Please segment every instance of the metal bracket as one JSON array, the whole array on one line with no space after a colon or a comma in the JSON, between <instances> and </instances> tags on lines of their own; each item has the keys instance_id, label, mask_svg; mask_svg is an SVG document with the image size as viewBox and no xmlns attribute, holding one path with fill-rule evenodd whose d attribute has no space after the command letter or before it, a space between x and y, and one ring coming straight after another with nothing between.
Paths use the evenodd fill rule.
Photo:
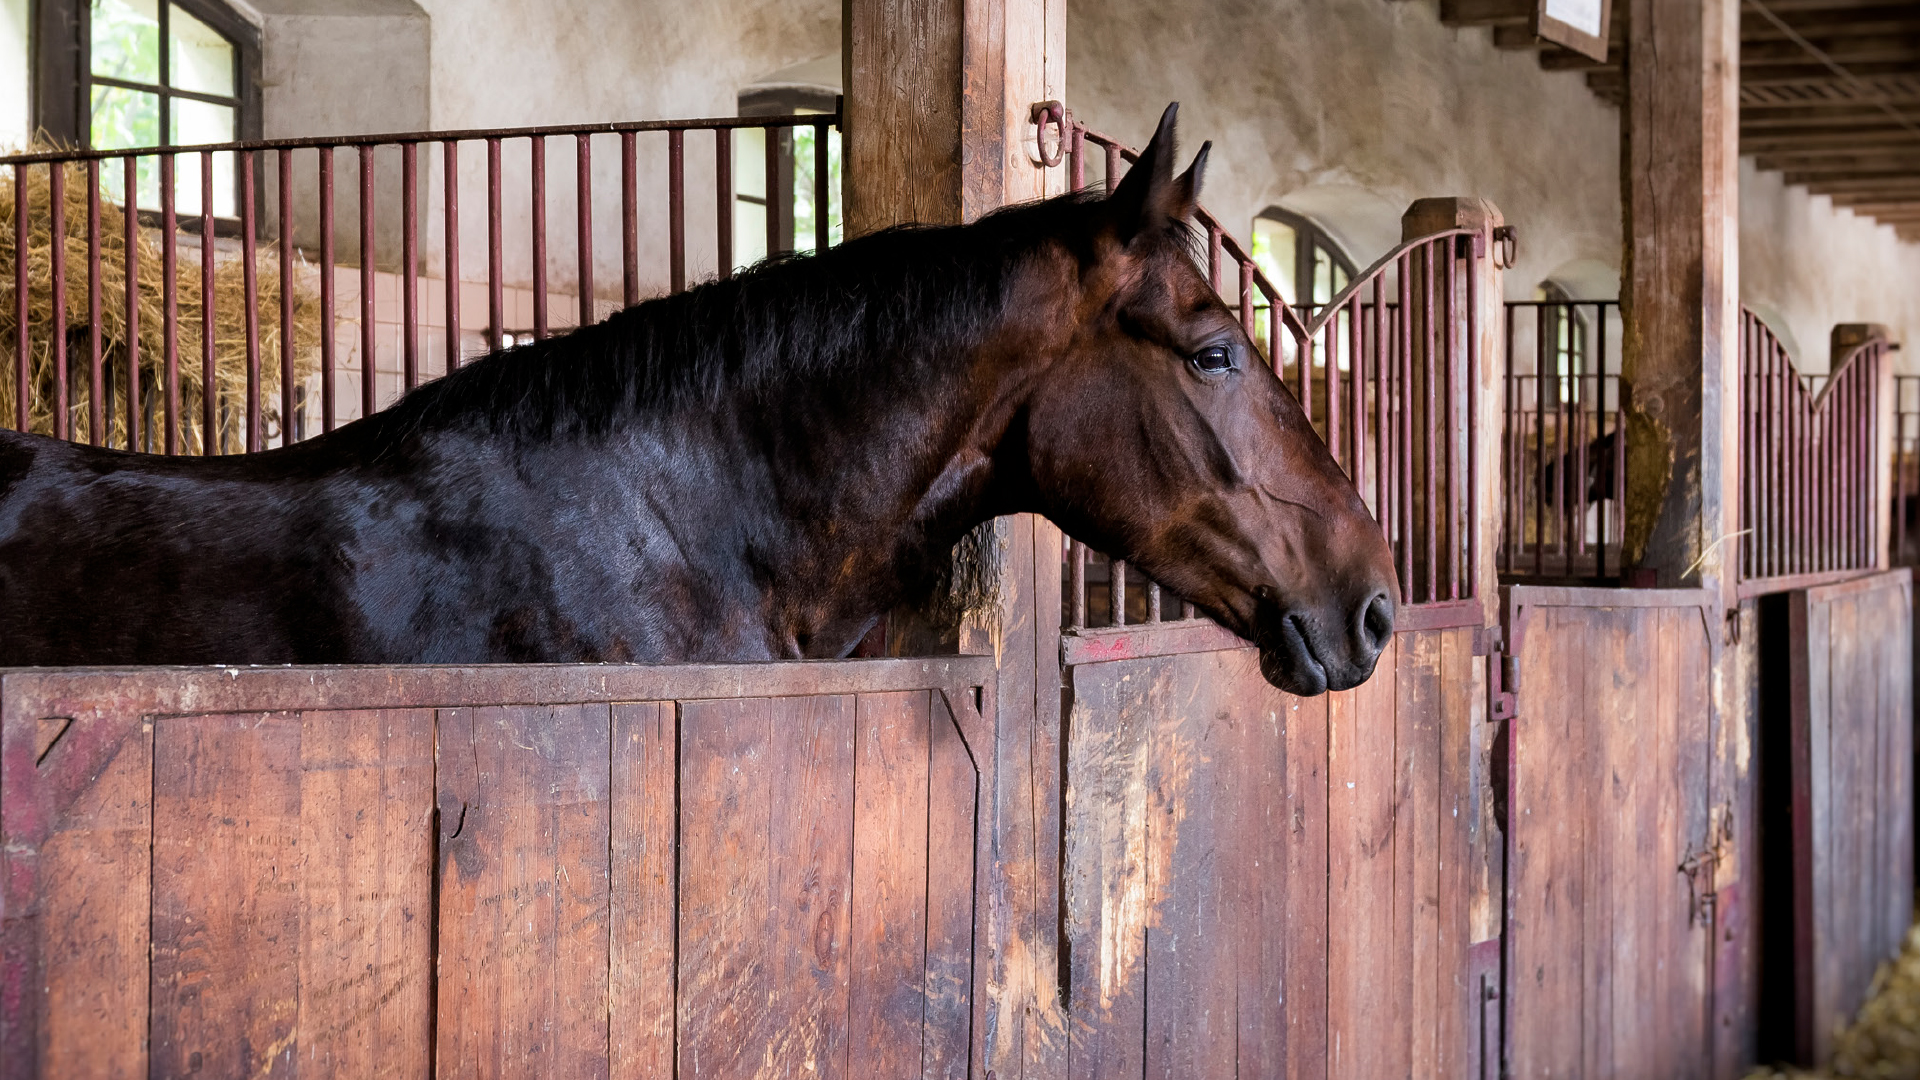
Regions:
<instances>
[{"instance_id":1,"label":"metal bracket","mask_svg":"<svg viewBox=\"0 0 1920 1080\"><path fill-rule=\"evenodd\" d=\"M1496 266L1503 270L1513 268L1517 257L1517 231L1513 225L1500 225L1493 230L1493 239L1498 247L1496 253Z\"/></svg>"},{"instance_id":2,"label":"metal bracket","mask_svg":"<svg viewBox=\"0 0 1920 1080\"><path fill-rule=\"evenodd\" d=\"M1036 126L1035 147L1042 167L1049 168L1059 165L1064 159L1067 142L1067 114L1063 103L1055 98L1032 104L1030 111L1030 121ZM1045 135L1047 126L1050 122L1054 125L1057 137L1054 142L1053 152L1049 155Z\"/></svg>"}]
</instances>

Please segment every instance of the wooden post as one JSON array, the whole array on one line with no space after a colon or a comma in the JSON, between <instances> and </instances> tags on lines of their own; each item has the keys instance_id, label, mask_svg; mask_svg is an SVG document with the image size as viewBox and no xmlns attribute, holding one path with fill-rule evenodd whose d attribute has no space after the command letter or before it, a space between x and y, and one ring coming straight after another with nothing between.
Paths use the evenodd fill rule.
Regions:
<instances>
[{"instance_id":1,"label":"wooden post","mask_svg":"<svg viewBox=\"0 0 1920 1080\"><path fill-rule=\"evenodd\" d=\"M850 237L904 222L940 224L969 222L999 206L1064 192L1064 170L1040 168L1029 114L1033 103L1064 96L1066 0L843 0L845 219ZM996 760L988 934L993 961L981 987L988 996L985 1062L975 1073L1002 1078L1065 1076L1066 1032L1058 984L1060 746L1060 531L1044 519L1022 514L994 523L1001 566L997 611L961 629L961 651L994 655L998 663Z\"/></svg>"},{"instance_id":2,"label":"wooden post","mask_svg":"<svg viewBox=\"0 0 1920 1080\"><path fill-rule=\"evenodd\" d=\"M1699 585L1730 596L1738 565L1738 257L1738 0L1632 0L1629 24L1628 99L1622 125L1626 236L1623 305L1626 333L1621 380L1627 393L1628 434L1626 560L1659 586Z\"/></svg>"}]
</instances>

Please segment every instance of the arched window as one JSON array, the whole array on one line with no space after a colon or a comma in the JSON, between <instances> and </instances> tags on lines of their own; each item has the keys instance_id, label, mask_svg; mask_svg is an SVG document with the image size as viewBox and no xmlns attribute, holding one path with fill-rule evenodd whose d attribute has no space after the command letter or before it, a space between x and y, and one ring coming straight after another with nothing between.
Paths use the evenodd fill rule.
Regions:
<instances>
[{"instance_id":1,"label":"arched window","mask_svg":"<svg viewBox=\"0 0 1920 1080\"><path fill-rule=\"evenodd\" d=\"M1254 218L1251 243L1254 260L1289 305L1310 309L1315 305L1328 303L1348 284L1356 272L1352 261L1323 228L1301 215L1272 206Z\"/></svg>"},{"instance_id":2,"label":"arched window","mask_svg":"<svg viewBox=\"0 0 1920 1080\"><path fill-rule=\"evenodd\" d=\"M1559 284L1548 280L1539 287L1540 299L1546 303L1540 309L1542 340L1545 346L1546 374L1555 377L1561 401L1579 400L1585 377L1590 374L1588 363L1588 324L1586 316L1573 303L1574 298Z\"/></svg>"},{"instance_id":3,"label":"arched window","mask_svg":"<svg viewBox=\"0 0 1920 1080\"><path fill-rule=\"evenodd\" d=\"M122 149L225 142L259 137L257 30L217 0L42 0L34 40L36 77L35 111L38 127L52 138L96 149ZM198 158L182 157L176 177L176 206L184 213L199 212ZM220 155L215 164L214 211L232 217L236 194L230 155ZM151 161L143 162L141 202L150 207L159 193Z\"/></svg>"}]
</instances>

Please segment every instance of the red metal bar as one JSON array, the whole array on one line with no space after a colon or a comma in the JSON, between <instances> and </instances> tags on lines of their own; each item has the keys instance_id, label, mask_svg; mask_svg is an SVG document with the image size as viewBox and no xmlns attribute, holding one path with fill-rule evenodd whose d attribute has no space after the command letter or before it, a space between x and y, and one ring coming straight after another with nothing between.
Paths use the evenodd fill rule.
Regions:
<instances>
[{"instance_id":1,"label":"red metal bar","mask_svg":"<svg viewBox=\"0 0 1920 1080\"><path fill-rule=\"evenodd\" d=\"M684 139L684 132L676 129L669 132L669 189L670 287L672 292L679 293L686 288L685 259Z\"/></svg>"},{"instance_id":2,"label":"red metal bar","mask_svg":"<svg viewBox=\"0 0 1920 1080\"><path fill-rule=\"evenodd\" d=\"M459 208L459 177L457 143L450 140L443 144L444 239L445 253L445 372L451 373L461 365L462 334L461 315L461 284Z\"/></svg>"},{"instance_id":3,"label":"red metal bar","mask_svg":"<svg viewBox=\"0 0 1920 1080\"><path fill-rule=\"evenodd\" d=\"M817 252L824 252L830 244L830 205L831 191L829 129L825 123L817 123L815 127L814 201L815 213L815 246Z\"/></svg>"},{"instance_id":4,"label":"red metal bar","mask_svg":"<svg viewBox=\"0 0 1920 1080\"><path fill-rule=\"evenodd\" d=\"M1337 310L1328 320L1327 327L1325 394L1325 442L1337 461L1341 453L1341 422L1342 390L1340 374L1341 343L1339 334L1342 312ZM1352 321L1355 310L1355 303L1350 300L1343 308L1349 321L1349 338L1358 331Z\"/></svg>"},{"instance_id":5,"label":"red metal bar","mask_svg":"<svg viewBox=\"0 0 1920 1080\"><path fill-rule=\"evenodd\" d=\"M125 253L125 294L126 344L128 369L126 449L131 452L142 449L142 389L140 375L140 340L138 266L138 163L136 155L127 155L123 160L123 241Z\"/></svg>"},{"instance_id":6,"label":"red metal bar","mask_svg":"<svg viewBox=\"0 0 1920 1080\"><path fill-rule=\"evenodd\" d=\"M360 323L361 331L361 418L372 416L376 406L377 358L376 261L373 205L375 194L372 146L361 146L359 152Z\"/></svg>"},{"instance_id":7,"label":"red metal bar","mask_svg":"<svg viewBox=\"0 0 1920 1080\"><path fill-rule=\"evenodd\" d=\"M165 419L164 452L170 456L179 450L180 402L178 359L177 230L175 187L176 155L168 152L160 157L160 183L162 206L162 280L164 299L163 341L164 345ZM330 188L323 186L323 206L327 205ZM323 306L329 294L323 293Z\"/></svg>"},{"instance_id":8,"label":"red metal bar","mask_svg":"<svg viewBox=\"0 0 1920 1080\"><path fill-rule=\"evenodd\" d=\"M1534 569L1535 575L1544 575L1548 531L1546 513L1550 496L1547 479L1548 451L1546 441L1546 425L1548 386L1548 322L1545 308L1535 307L1536 334L1535 377L1535 468L1537 479L1538 500L1535 505Z\"/></svg>"},{"instance_id":9,"label":"red metal bar","mask_svg":"<svg viewBox=\"0 0 1920 1080\"><path fill-rule=\"evenodd\" d=\"M576 187L577 237L576 244L579 303L579 326L584 327L595 323L595 297L593 267L592 181L590 135L576 135Z\"/></svg>"},{"instance_id":10,"label":"red metal bar","mask_svg":"<svg viewBox=\"0 0 1920 1080\"><path fill-rule=\"evenodd\" d=\"M1109 559L1109 591L1112 626L1126 626L1126 565L1123 560Z\"/></svg>"},{"instance_id":11,"label":"red metal bar","mask_svg":"<svg viewBox=\"0 0 1920 1080\"><path fill-rule=\"evenodd\" d=\"M1439 284L1438 262L1443 256L1443 240L1422 245L1423 264L1422 285L1423 324L1421 328L1422 376L1425 394L1423 420L1425 439L1423 464L1425 475L1425 498L1422 517L1426 578L1426 598L1430 603L1438 599L1438 519L1441 507L1439 485L1441 455L1437 446L1439 409L1436 367L1438 342L1443 330L1436 321L1436 294Z\"/></svg>"},{"instance_id":12,"label":"red metal bar","mask_svg":"<svg viewBox=\"0 0 1920 1080\"><path fill-rule=\"evenodd\" d=\"M1521 414L1517 374L1511 369L1514 355L1514 305L1507 303L1502 308L1506 364L1502 375L1503 405L1502 443L1503 531L1500 569L1511 574L1514 570L1518 537L1517 530L1525 525L1520 495L1523 489L1522 464L1520 450L1523 437L1524 418Z\"/></svg>"},{"instance_id":13,"label":"red metal bar","mask_svg":"<svg viewBox=\"0 0 1920 1080\"><path fill-rule=\"evenodd\" d=\"M779 216L777 209L779 202L778 198L780 153L778 140L781 132L790 130L770 126L763 129L764 171L764 225L767 258L771 258L787 249L787 239L781 235Z\"/></svg>"},{"instance_id":14,"label":"red metal bar","mask_svg":"<svg viewBox=\"0 0 1920 1080\"><path fill-rule=\"evenodd\" d=\"M52 432L55 439L68 439L68 354L67 337L68 315L67 299L65 165L59 161L49 164L50 204L52 318L50 328L53 369L53 399ZM25 199L27 192L16 191L16 199Z\"/></svg>"},{"instance_id":15,"label":"red metal bar","mask_svg":"<svg viewBox=\"0 0 1920 1080\"><path fill-rule=\"evenodd\" d=\"M1413 381L1413 258L1410 252L1400 257L1400 299L1396 348L1398 401L1397 447L1399 452L1396 481L1400 502L1398 515L1400 563L1404 603L1414 603L1415 516L1413 502L1413 415L1412 403Z\"/></svg>"},{"instance_id":16,"label":"red metal bar","mask_svg":"<svg viewBox=\"0 0 1920 1080\"><path fill-rule=\"evenodd\" d=\"M418 172L416 143L401 146L402 158L402 362L403 388L410 391L419 384L418 238L419 228L417 198ZM448 288L454 287L454 281L449 279Z\"/></svg>"},{"instance_id":17,"label":"red metal bar","mask_svg":"<svg viewBox=\"0 0 1920 1080\"><path fill-rule=\"evenodd\" d=\"M106 415L102 343L99 329L102 322L102 300L101 295L102 259L100 229L101 207L99 159L86 161L88 252L89 427L89 445L104 446L106 439L105 427Z\"/></svg>"},{"instance_id":18,"label":"red metal bar","mask_svg":"<svg viewBox=\"0 0 1920 1080\"><path fill-rule=\"evenodd\" d=\"M732 130L720 130L715 132L716 160L715 178L716 188L716 226L718 267L717 276L723 279L731 276L734 262L734 184L732 158Z\"/></svg>"},{"instance_id":19,"label":"red metal bar","mask_svg":"<svg viewBox=\"0 0 1920 1080\"><path fill-rule=\"evenodd\" d=\"M1070 626L1076 629L1085 628L1087 620L1086 576L1087 548L1081 541L1073 540L1069 549L1071 604Z\"/></svg>"},{"instance_id":20,"label":"red metal bar","mask_svg":"<svg viewBox=\"0 0 1920 1080\"><path fill-rule=\"evenodd\" d=\"M292 149L280 149L277 154L279 257L281 397L280 429L282 446L291 446L296 440L296 406L294 388L293 248L292 199Z\"/></svg>"},{"instance_id":21,"label":"red metal bar","mask_svg":"<svg viewBox=\"0 0 1920 1080\"><path fill-rule=\"evenodd\" d=\"M201 207L201 276L202 372L202 456L210 456L225 450L221 443L222 428L218 415L220 402L216 347L215 229L213 208L212 151L203 150L200 155Z\"/></svg>"},{"instance_id":22,"label":"red metal bar","mask_svg":"<svg viewBox=\"0 0 1920 1080\"><path fill-rule=\"evenodd\" d=\"M1470 258L1466 278L1466 423L1467 483L1465 532L1467 539L1467 567L1463 595L1477 597L1481 491L1479 484L1480 457L1478 395L1480 386L1479 303L1478 260L1484 257L1476 239L1467 249Z\"/></svg>"},{"instance_id":23,"label":"red metal bar","mask_svg":"<svg viewBox=\"0 0 1920 1080\"><path fill-rule=\"evenodd\" d=\"M531 185L532 273L532 299L533 337L537 341L548 337L547 284L545 141L545 136L534 136L529 141Z\"/></svg>"},{"instance_id":24,"label":"red metal bar","mask_svg":"<svg viewBox=\"0 0 1920 1080\"><path fill-rule=\"evenodd\" d=\"M632 132L621 132L621 146L622 184L621 188L622 210L623 300L625 306L631 307L639 303L637 204L638 192L636 142L637 136Z\"/></svg>"},{"instance_id":25,"label":"red metal bar","mask_svg":"<svg viewBox=\"0 0 1920 1080\"><path fill-rule=\"evenodd\" d=\"M1382 276L1375 276L1372 286L1373 329L1371 335L1374 423L1375 429L1373 475L1375 515L1385 537L1392 541L1392 504L1388 482L1387 453L1390 431L1387 409L1385 362L1388 348L1388 317ZM1357 372L1356 382L1362 381Z\"/></svg>"},{"instance_id":26,"label":"red metal bar","mask_svg":"<svg viewBox=\"0 0 1920 1080\"><path fill-rule=\"evenodd\" d=\"M1455 339L1456 291L1458 287L1456 249L1462 238L1450 238L1439 243L1436 248L1443 253L1445 271L1442 277L1442 321L1437 329L1441 338L1445 422L1444 431L1445 494L1444 501L1446 516L1444 533L1447 546L1448 599L1460 598L1461 552L1459 517L1460 480L1458 473L1459 398L1460 392L1457 380Z\"/></svg>"},{"instance_id":27,"label":"red metal bar","mask_svg":"<svg viewBox=\"0 0 1920 1080\"><path fill-rule=\"evenodd\" d=\"M29 299L28 258L19 257L17 249L14 260L15 382L16 400L15 421L16 431L27 432L30 428L30 380ZM29 237L27 194L29 190L28 165L14 164L14 237ZM134 214L128 213L128 220L132 222Z\"/></svg>"},{"instance_id":28,"label":"red metal bar","mask_svg":"<svg viewBox=\"0 0 1920 1080\"><path fill-rule=\"evenodd\" d=\"M484 352L499 350L509 343L505 342L503 261L502 252L501 171L501 146L498 137L486 141L487 163L489 246L488 259L489 335Z\"/></svg>"},{"instance_id":29,"label":"red metal bar","mask_svg":"<svg viewBox=\"0 0 1920 1080\"><path fill-rule=\"evenodd\" d=\"M1086 188L1085 169L1085 128L1077 123L1073 127L1071 144L1069 150L1069 190L1077 192Z\"/></svg>"},{"instance_id":30,"label":"red metal bar","mask_svg":"<svg viewBox=\"0 0 1920 1080\"><path fill-rule=\"evenodd\" d=\"M256 181L254 152L249 151L236 154L240 177L240 209L245 310L244 316L246 345L246 452L258 452L264 448L261 415L261 367L258 312L258 283L255 190Z\"/></svg>"},{"instance_id":31,"label":"red metal bar","mask_svg":"<svg viewBox=\"0 0 1920 1080\"><path fill-rule=\"evenodd\" d=\"M1118 183L1120 176L1120 168L1122 161L1122 155L1120 147L1116 144L1106 144L1105 149L1105 167L1106 171L1104 181L1107 194L1111 195Z\"/></svg>"},{"instance_id":32,"label":"red metal bar","mask_svg":"<svg viewBox=\"0 0 1920 1080\"><path fill-rule=\"evenodd\" d=\"M322 432L330 432L335 429L337 408L335 338L336 329L335 286L334 158L332 149L321 149L319 157L321 269L321 363Z\"/></svg>"},{"instance_id":33,"label":"red metal bar","mask_svg":"<svg viewBox=\"0 0 1920 1080\"><path fill-rule=\"evenodd\" d=\"M1217 226L1210 226L1208 232L1208 265L1209 283L1216 293L1220 292L1222 281L1222 230Z\"/></svg>"},{"instance_id":34,"label":"red metal bar","mask_svg":"<svg viewBox=\"0 0 1920 1080\"><path fill-rule=\"evenodd\" d=\"M1573 483L1574 516L1569 523L1573 533L1572 546L1574 554L1585 555L1587 550L1585 525L1588 500L1588 465L1587 461L1588 433L1585 387L1585 349L1572 354L1571 406L1573 467L1568 471ZM1578 325L1578 307L1570 302L1566 307L1570 335Z\"/></svg>"}]
</instances>

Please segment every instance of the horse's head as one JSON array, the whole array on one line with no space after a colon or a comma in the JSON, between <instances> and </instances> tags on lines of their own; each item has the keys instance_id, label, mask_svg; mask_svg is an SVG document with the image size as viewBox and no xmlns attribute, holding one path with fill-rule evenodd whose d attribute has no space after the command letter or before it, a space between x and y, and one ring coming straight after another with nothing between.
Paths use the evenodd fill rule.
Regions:
<instances>
[{"instance_id":1,"label":"horse's head","mask_svg":"<svg viewBox=\"0 0 1920 1080\"><path fill-rule=\"evenodd\" d=\"M1355 487L1328 451L1296 399L1260 356L1239 322L1195 267L1186 221L1195 209L1207 146L1183 175L1173 176L1175 108L1170 106L1136 165L1105 201L1088 208L1084 226L1063 239L1072 338L1032 389L1028 405L1028 457L1042 510L1072 535L1128 561L1260 647L1262 674L1280 689L1304 695L1352 687L1368 678L1393 629L1397 588L1390 549Z\"/></svg>"}]
</instances>

